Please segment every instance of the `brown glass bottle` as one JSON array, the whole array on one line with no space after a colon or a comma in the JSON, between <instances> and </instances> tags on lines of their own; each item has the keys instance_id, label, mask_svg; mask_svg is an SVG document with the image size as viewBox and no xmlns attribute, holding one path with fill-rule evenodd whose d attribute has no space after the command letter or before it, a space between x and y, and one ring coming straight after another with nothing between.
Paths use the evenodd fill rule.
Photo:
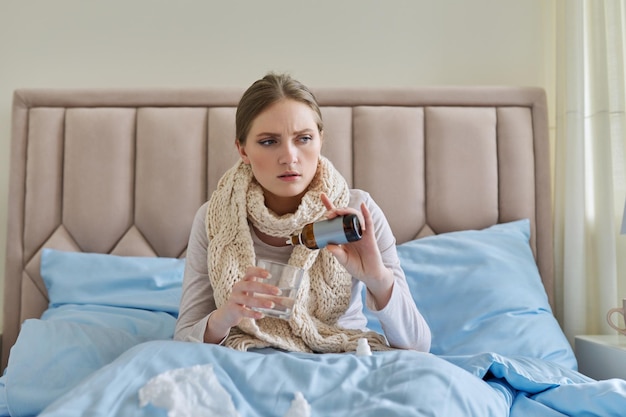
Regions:
<instances>
[{"instance_id":1,"label":"brown glass bottle","mask_svg":"<svg viewBox=\"0 0 626 417\"><path fill-rule=\"evenodd\" d=\"M356 214L347 214L349 215L339 216L329 220L323 220L305 225L301 232L292 236L286 243L294 245L303 245L310 249L320 249L329 244L343 244L360 240L362 236L362 231L359 219Z\"/></svg>"}]
</instances>

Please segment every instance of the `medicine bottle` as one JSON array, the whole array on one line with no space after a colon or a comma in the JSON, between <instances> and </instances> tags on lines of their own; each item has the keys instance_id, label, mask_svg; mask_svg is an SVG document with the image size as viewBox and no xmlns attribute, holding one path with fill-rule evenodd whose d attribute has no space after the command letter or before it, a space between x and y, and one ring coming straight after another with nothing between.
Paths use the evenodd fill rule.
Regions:
<instances>
[{"instance_id":1,"label":"medicine bottle","mask_svg":"<svg viewBox=\"0 0 626 417\"><path fill-rule=\"evenodd\" d=\"M329 220L323 220L305 225L299 234L294 234L287 242L288 244L295 245L301 244L310 249L320 249L329 244L343 244L360 240L362 236L362 231L359 219L356 214L348 214L343 216L339 216Z\"/></svg>"}]
</instances>

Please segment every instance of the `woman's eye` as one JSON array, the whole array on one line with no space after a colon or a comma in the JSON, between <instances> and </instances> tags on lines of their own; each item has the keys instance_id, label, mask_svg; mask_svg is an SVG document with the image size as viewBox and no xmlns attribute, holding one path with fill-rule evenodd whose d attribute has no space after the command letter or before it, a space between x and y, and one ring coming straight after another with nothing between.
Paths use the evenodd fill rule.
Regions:
<instances>
[{"instance_id":1,"label":"woman's eye","mask_svg":"<svg viewBox=\"0 0 626 417\"><path fill-rule=\"evenodd\" d=\"M276 140L272 138L267 138L265 139L259 140L258 143L263 146L268 146L273 144L276 143Z\"/></svg>"},{"instance_id":2,"label":"woman's eye","mask_svg":"<svg viewBox=\"0 0 626 417\"><path fill-rule=\"evenodd\" d=\"M308 135L304 135L299 138L301 142L307 142L312 140L313 139L312 136Z\"/></svg>"}]
</instances>

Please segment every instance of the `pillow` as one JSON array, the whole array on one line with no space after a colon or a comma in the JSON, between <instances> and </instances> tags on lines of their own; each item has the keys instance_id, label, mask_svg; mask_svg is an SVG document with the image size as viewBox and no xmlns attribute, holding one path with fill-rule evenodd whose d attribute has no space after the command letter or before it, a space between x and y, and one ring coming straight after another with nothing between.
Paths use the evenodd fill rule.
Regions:
<instances>
[{"instance_id":1,"label":"pillow","mask_svg":"<svg viewBox=\"0 0 626 417\"><path fill-rule=\"evenodd\" d=\"M41 319L45 321L68 322L80 325L86 325L123 331L131 335L142 337L151 340L169 339L173 337L176 321L175 316L167 312L143 310L139 309L108 306L68 304L48 309L42 314Z\"/></svg>"},{"instance_id":2,"label":"pillow","mask_svg":"<svg viewBox=\"0 0 626 417\"><path fill-rule=\"evenodd\" d=\"M489 352L497 353L505 356L523 356L549 360L574 371L578 366L570 345L553 315L529 244L530 230L529 219L495 225L480 231L474 230L454 232L418 239L397 246L399 258L413 296L420 311L431 328L432 336L431 353L438 355L468 355Z\"/></svg>"},{"instance_id":3,"label":"pillow","mask_svg":"<svg viewBox=\"0 0 626 417\"><path fill-rule=\"evenodd\" d=\"M41 275L48 290L50 305L39 319L26 320L21 327L16 344L12 347L5 375L5 385L7 405L13 415L36 415L51 402L74 387L90 374L112 361L132 346L151 340L171 339L174 332L182 288L184 260L171 258L129 257L89 253L66 252L44 248L41 258ZM25 409L16 405L26 404Z\"/></svg>"},{"instance_id":4,"label":"pillow","mask_svg":"<svg viewBox=\"0 0 626 417\"><path fill-rule=\"evenodd\" d=\"M50 249L43 249L41 259L41 275L47 288L51 307L67 304L89 304L136 308L148 310L168 312L174 314L178 313L182 284L182 276L185 260L173 258L130 257L93 253L67 252Z\"/></svg>"}]
</instances>

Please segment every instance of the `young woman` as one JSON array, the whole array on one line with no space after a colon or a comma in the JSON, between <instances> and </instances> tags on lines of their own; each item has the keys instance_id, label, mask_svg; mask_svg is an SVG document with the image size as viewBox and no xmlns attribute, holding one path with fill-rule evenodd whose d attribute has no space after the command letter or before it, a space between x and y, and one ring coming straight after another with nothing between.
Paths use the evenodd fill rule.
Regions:
<instances>
[{"instance_id":1,"label":"young woman","mask_svg":"<svg viewBox=\"0 0 626 417\"><path fill-rule=\"evenodd\" d=\"M236 146L241 158L222 178L209 201L198 210L192 228L188 248L181 303L174 339L220 344L241 350L270 346L291 351L322 352L344 352L356 350L358 339L366 337L373 351L397 348L429 351L431 337L429 329L411 297L395 248L395 239L383 213L366 191L349 189L345 180L322 154L323 124L319 107L312 93L303 85L287 75L269 74L251 85L240 100L236 115ZM257 257L293 264L306 270L290 320L266 317L252 308L271 308L271 300L253 294L278 295L279 289L264 282L268 272L253 265ZM363 228L362 240L342 245L330 245L320 250L310 250L303 246L292 247L286 244L287 239L308 223L349 213L358 214ZM361 297L363 286L367 287L366 306L380 319L386 338L367 330Z\"/></svg>"}]
</instances>

